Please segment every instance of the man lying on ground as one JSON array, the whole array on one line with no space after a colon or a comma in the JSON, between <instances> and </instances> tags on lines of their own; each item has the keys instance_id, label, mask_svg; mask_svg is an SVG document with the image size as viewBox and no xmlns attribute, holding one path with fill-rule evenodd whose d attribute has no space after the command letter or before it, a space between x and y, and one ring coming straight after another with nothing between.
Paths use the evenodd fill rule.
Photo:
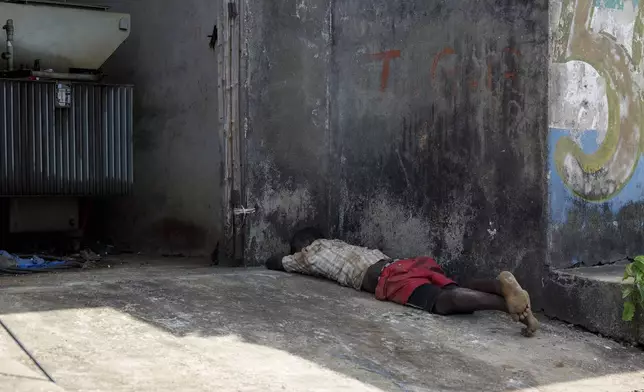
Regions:
<instances>
[{"instance_id":1,"label":"man lying on ground","mask_svg":"<svg viewBox=\"0 0 644 392\"><path fill-rule=\"evenodd\" d=\"M531 312L529 295L519 284L511 272L504 271L494 280L477 280L460 285L446 276L441 268L431 257L420 257L398 260L392 259L379 251L351 245L339 240L328 240L316 229L309 228L297 232L291 242L291 254L287 256L273 256L265 263L268 269L299 273L333 280L343 285L375 294L375 298L410 306L441 315L464 314L485 310L494 310L506 312L515 320L527 325L522 334L530 337L539 329L539 322Z\"/></svg>"}]
</instances>

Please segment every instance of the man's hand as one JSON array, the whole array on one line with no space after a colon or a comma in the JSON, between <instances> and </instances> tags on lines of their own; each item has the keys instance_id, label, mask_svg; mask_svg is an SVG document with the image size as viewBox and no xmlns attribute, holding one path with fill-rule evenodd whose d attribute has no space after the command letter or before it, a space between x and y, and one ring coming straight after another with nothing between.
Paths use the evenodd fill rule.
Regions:
<instances>
[{"instance_id":1,"label":"man's hand","mask_svg":"<svg viewBox=\"0 0 644 392\"><path fill-rule=\"evenodd\" d=\"M270 257L265 264L266 268L270 270L285 271L284 266L283 268L282 260L283 256L278 255Z\"/></svg>"}]
</instances>

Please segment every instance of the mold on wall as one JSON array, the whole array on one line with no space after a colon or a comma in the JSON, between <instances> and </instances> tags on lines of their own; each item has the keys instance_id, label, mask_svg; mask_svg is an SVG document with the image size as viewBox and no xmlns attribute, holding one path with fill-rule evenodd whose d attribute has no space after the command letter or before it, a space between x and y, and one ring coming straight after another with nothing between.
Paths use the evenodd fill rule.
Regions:
<instances>
[{"instance_id":1,"label":"mold on wall","mask_svg":"<svg viewBox=\"0 0 644 392\"><path fill-rule=\"evenodd\" d=\"M551 59L549 85L549 139L550 263L557 268L605 263L644 252L644 167L641 163L642 157L644 114L642 60L644 25L644 5L638 1L565 0L550 2L551 41L550 45Z\"/></svg>"}]
</instances>

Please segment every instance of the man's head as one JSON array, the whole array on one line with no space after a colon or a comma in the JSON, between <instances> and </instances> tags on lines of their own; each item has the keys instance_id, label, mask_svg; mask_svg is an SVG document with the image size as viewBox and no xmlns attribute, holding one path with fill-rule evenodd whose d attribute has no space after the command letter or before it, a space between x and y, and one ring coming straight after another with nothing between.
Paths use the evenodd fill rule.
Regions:
<instances>
[{"instance_id":1,"label":"man's head","mask_svg":"<svg viewBox=\"0 0 644 392\"><path fill-rule=\"evenodd\" d=\"M319 230L315 228L309 227L296 232L291 241L291 254L297 253L302 251L302 249L312 244L316 240L324 238L324 236Z\"/></svg>"}]
</instances>

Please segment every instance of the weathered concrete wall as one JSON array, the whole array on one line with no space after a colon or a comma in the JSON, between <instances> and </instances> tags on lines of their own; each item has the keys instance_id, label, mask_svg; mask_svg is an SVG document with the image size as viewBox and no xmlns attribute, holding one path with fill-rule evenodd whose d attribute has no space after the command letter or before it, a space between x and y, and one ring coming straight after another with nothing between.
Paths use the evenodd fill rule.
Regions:
<instances>
[{"instance_id":1,"label":"weathered concrete wall","mask_svg":"<svg viewBox=\"0 0 644 392\"><path fill-rule=\"evenodd\" d=\"M250 221L245 258L248 263L256 264L278 252L288 249L288 241L298 226L313 225L328 229L327 202L329 180L328 171L330 124L328 88L330 48L329 15L329 0L287 0L278 2L245 0L244 45L247 58L245 74L246 96L243 100L246 114L245 131L247 138L247 185L249 206L259 206L259 212Z\"/></svg>"},{"instance_id":2,"label":"weathered concrete wall","mask_svg":"<svg viewBox=\"0 0 644 392\"><path fill-rule=\"evenodd\" d=\"M299 219L318 224L334 236L381 249L395 257L432 253L456 275L493 275L501 268L515 269L524 279L539 283L545 257L546 222L547 50L548 19L547 2L475 2L464 8L459 2L427 1L398 1L338 2L331 0L292 0L274 4L247 1L246 32L248 109L245 124L249 147L248 178L249 204L259 206L259 213L249 220L248 262L255 263L286 247L287 240Z\"/></svg>"},{"instance_id":3,"label":"weathered concrete wall","mask_svg":"<svg viewBox=\"0 0 644 392\"><path fill-rule=\"evenodd\" d=\"M135 183L133 196L120 201L110 201L104 218L108 220L110 235L118 242L128 242L134 249L187 254L211 254L221 232L221 211L220 178L221 164L217 94L217 64L215 52L208 47L209 38L216 20L217 2L206 0L165 1L157 0L87 0L83 2L110 6L113 11L130 13L132 17L132 32L128 39L103 66L111 81L135 84Z\"/></svg>"},{"instance_id":4,"label":"weathered concrete wall","mask_svg":"<svg viewBox=\"0 0 644 392\"><path fill-rule=\"evenodd\" d=\"M644 26L644 5L637 0L550 0L551 47L549 125L550 252L550 262L556 269L582 264L589 266L613 261L627 255L644 254L644 170L641 154L644 139L641 134L644 123L642 57Z\"/></svg>"},{"instance_id":5,"label":"weathered concrete wall","mask_svg":"<svg viewBox=\"0 0 644 392\"><path fill-rule=\"evenodd\" d=\"M502 268L514 270L525 277L537 275L542 262L544 196L545 192L544 167L546 119L547 4L537 1L530 5L523 2L492 2L466 7L457 2L394 2L383 0L366 7L357 3L338 2L335 15L337 43L336 47L337 93L333 149L341 191L337 211L337 231L341 237L380 248L393 256L434 255L456 275L494 275ZM386 55L392 57L386 70Z\"/></svg>"}]
</instances>

